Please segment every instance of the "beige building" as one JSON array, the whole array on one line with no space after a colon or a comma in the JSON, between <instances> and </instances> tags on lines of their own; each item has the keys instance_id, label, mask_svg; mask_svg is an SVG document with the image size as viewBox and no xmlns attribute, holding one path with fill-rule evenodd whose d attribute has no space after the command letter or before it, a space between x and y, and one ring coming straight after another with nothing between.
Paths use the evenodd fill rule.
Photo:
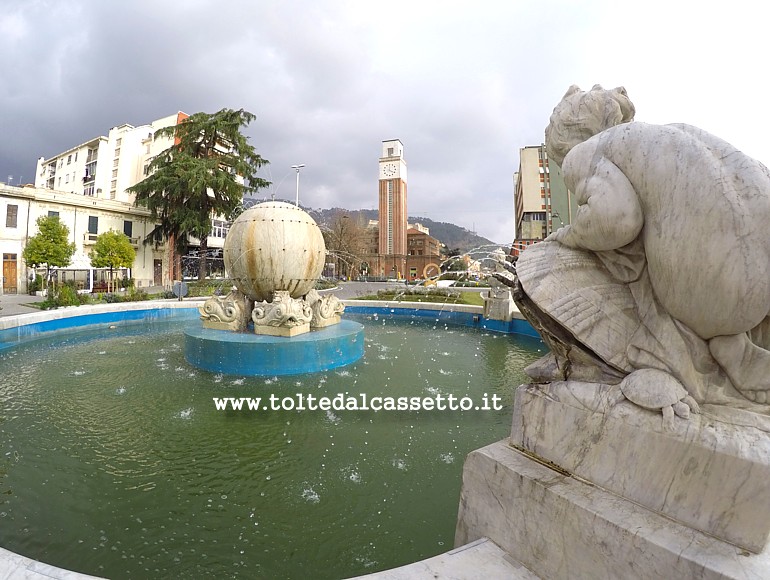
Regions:
<instances>
[{"instance_id":1,"label":"beige building","mask_svg":"<svg viewBox=\"0 0 770 580\"><path fill-rule=\"evenodd\" d=\"M569 224L575 208L573 196L568 192L563 180L560 167L549 160L544 145L522 147L520 151L520 162L518 171L514 174L514 198L516 233L515 240L541 240L563 225Z\"/></svg>"}]
</instances>

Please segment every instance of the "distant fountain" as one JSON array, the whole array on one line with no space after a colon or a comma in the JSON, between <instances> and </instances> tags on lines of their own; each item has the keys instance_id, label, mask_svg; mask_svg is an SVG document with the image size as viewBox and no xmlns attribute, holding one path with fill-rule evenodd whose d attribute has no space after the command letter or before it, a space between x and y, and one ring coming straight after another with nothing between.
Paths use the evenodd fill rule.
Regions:
<instances>
[{"instance_id":1,"label":"distant fountain","mask_svg":"<svg viewBox=\"0 0 770 580\"><path fill-rule=\"evenodd\" d=\"M223 254L225 266L234 284L228 295L208 298L200 308L202 328L186 332L186 359L192 364L210 371L254 375L272 375L295 374L325 370L352 363L363 355L363 327L357 323L340 319L345 306L333 295L320 295L314 287L322 272L326 256L324 240L316 222L303 210L291 204L271 201L256 205L242 213L234 222L225 241Z\"/></svg>"}]
</instances>

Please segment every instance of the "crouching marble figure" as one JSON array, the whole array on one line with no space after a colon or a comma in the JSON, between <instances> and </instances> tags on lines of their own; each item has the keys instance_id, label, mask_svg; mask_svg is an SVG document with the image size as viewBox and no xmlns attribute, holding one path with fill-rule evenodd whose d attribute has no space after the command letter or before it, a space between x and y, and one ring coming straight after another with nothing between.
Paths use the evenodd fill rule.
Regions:
<instances>
[{"instance_id":1,"label":"crouching marble figure","mask_svg":"<svg viewBox=\"0 0 770 580\"><path fill-rule=\"evenodd\" d=\"M456 538L458 546L486 535L534 573L545 578L770 578L770 291L770 174L764 166L720 139L690 125L652 125L633 121L635 110L624 89L604 90L598 85L586 92L572 86L555 108L546 132L547 155L562 166L564 180L579 204L571 223L522 253L515 265L514 300L551 349L548 355L525 370L532 382L516 389L511 439L470 453L466 461Z\"/></svg>"},{"instance_id":2,"label":"crouching marble figure","mask_svg":"<svg viewBox=\"0 0 770 580\"><path fill-rule=\"evenodd\" d=\"M623 88L607 91L598 86L586 93L573 86L555 109L545 135L548 156L562 166L565 182L579 204L572 222L523 254L517 265L521 305L542 329L556 328L551 372L558 369L559 378L566 379L586 357L595 356L605 375L620 378L639 369L655 368L670 374L684 387L695 402L723 404L765 412L763 405L770 402L770 240L770 174L765 167L722 140L692 126L680 124L662 126L633 122L634 108ZM584 358L573 362L564 347L578 346ZM692 412L699 407L688 401ZM558 338L564 330L568 340Z\"/></svg>"}]
</instances>

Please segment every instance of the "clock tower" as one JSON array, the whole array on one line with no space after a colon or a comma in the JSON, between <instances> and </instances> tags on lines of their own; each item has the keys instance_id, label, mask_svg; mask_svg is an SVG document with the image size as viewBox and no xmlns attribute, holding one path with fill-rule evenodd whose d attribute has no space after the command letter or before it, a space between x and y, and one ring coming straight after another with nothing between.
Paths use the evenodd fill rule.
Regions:
<instances>
[{"instance_id":1,"label":"clock tower","mask_svg":"<svg viewBox=\"0 0 770 580\"><path fill-rule=\"evenodd\" d=\"M403 158L403 145L399 139L383 141L382 146L382 155L379 160L379 251L381 268L385 276L405 275L407 247L407 171L406 164Z\"/></svg>"}]
</instances>

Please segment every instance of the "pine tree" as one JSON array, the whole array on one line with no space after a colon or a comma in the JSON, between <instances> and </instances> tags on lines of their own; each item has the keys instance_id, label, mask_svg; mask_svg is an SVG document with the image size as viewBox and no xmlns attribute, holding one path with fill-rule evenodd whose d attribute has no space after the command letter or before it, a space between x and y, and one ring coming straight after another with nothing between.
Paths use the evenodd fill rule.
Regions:
<instances>
[{"instance_id":1,"label":"pine tree","mask_svg":"<svg viewBox=\"0 0 770 580\"><path fill-rule=\"evenodd\" d=\"M231 220L241 205L244 194L268 186L269 182L256 176L259 169L267 163L248 142L240 130L256 117L245 110L223 109L215 114L195 113L177 125L159 129L153 137L174 137L174 144L153 159L148 168L149 176L128 190L136 194L135 204L149 209L153 218L158 224L145 239L145 243L159 243L173 238L178 253L184 254L190 237L200 240L198 278L206 278L207 238L212 229L212 218L219 215Z\"/></svg>"}]
</instances>

